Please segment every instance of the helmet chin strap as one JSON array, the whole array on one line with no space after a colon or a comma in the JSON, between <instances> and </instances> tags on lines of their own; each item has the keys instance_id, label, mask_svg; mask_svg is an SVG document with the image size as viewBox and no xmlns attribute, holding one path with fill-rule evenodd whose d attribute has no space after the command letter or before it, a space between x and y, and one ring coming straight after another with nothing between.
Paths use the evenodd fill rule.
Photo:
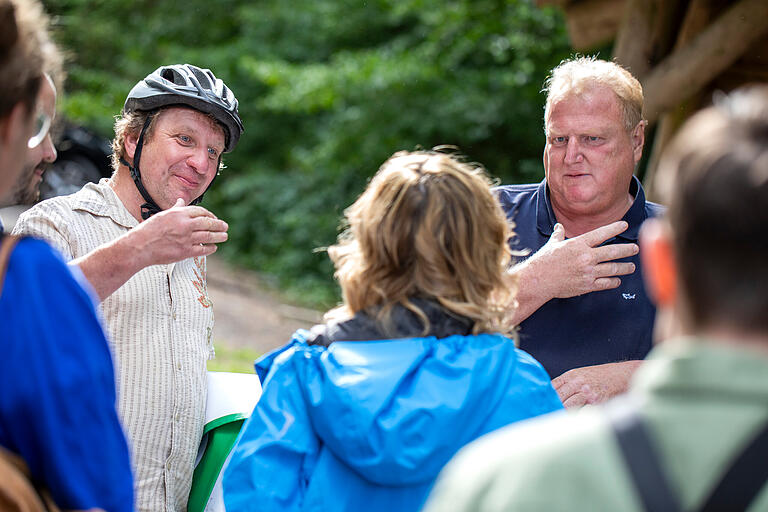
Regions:
<instances>
[{"instance_id":1,"label":"helmet chin strap","mask_svg":"<svg viewBox=\"0 0 768 512\"><path fill-rule=\"evenodd\" d=\"M129 170L134 183L145 202L141 207L141 216L144 221L162 210L147 191L142 183L139 165L140 158L143 147L145 133L156 112L151 112L146 118L138 139L134 155L134 165L132 166L121 156L120 161L123 165L127 166Z\"/></svg>"},{"instance_id":2,"label":"helmet chin strap","mask_svg":"<svg viewBox=\"0 0 768 512\"><path fill-rule=\"evenodd\" d=\"M134 155L134 166L130 165L124 158L120 157L120 162L128 168L134 183L145 202L141 207L141 216L144 221L153 215L162 211L143 185L139 164L143 146L145 133L157 111L149 113L144 123L138 139ZM214 178L203 193L188 204L192 205L196 205L201 202L205 193L210 187L215 179L215 175ZM220 154L216 167L217 173L221 162L221 156Z\"/></svg>"}]
</instances>

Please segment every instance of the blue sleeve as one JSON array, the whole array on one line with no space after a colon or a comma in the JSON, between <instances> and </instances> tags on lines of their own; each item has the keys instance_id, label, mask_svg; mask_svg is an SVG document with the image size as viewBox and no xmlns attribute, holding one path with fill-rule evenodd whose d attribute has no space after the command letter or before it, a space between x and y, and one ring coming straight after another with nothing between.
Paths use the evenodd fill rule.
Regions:
<instances>
[{"instance_id":1,"label":"blue sleeve","mask_svg":"<svg viewBox=\"0 0 768 512\"><path fill-rule=\"evenodd\" d=\"M319 449L319 444L311 425L301 388L290 360L294 352L289 349L277 359L264 383L262 395L251 416L245 423L224 471L223 480L223 492L226 509L233 512L247 510L270 510L293 511L301 509L303 498Z\"/></svg>"},{"instance_id":2,"label":"blue sleeve","mask_svg":"<svg viewBox=\"0 0 768 512\"><path fill-rule=\"evenodd\" d=\"M563 409L563 405L554 387L548 374L544 368L533 356L522 350L516 349L518 361L516 374L508 393L510 399L520 401L520 417L513 420L516 421L533 417Z\"/></svg>"},{"instance_id":3,"label":"blue sleeve","mask_svg":"<svg viewBox=\"0 0 768 512\"><path fill-rule=\"evenodd\" d=\"M100 508L111 511L131 511L133 507L133 487L128 446L117 415L114 373L110 351L91 298L78 284L64 262L46 243L24 238L13 251L0 301L0 321L3 325L3 345L4 357L0 358L0 443L26 460L33 478L48 487L54 500L62 509Z\"/></svg>"}]
</instances>

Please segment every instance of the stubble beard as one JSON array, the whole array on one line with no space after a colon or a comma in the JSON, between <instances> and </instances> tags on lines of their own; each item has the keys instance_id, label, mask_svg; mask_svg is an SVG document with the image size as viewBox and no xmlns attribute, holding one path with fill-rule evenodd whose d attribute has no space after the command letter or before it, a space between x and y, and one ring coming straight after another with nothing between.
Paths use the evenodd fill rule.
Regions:
<instances>
[{"instance_id":1,"label":"stubble beard","mask_svg":"<svg viewBox=\"0 0 768 512\"><path fill-rule=\"evenodd\" d=\"M25 167L20 176L12 196L12 204L17 205L32 205L36 203L40 196L40 185L42 181L37 182L34 179L37 170L45 171L48 166L45 162L37 165Z\"/></svg>"}]
</instances>

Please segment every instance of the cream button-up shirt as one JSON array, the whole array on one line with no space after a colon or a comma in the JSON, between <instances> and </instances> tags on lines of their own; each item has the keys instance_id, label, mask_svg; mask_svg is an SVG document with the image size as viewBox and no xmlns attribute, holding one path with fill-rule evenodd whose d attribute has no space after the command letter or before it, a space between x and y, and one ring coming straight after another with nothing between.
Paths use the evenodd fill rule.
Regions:
<instances>
[{"instance_id":1,"label":"cream button-up shirt","mask_svg":"<svg viewBox=\"0 0 768 512\"><path fill-rule=\"evenodd\" d=\"M213 320L212 304L206 287L206 258L188 259L174 264L150 266L138 272L100 305L111 344L117 375L118 411L129 439L135 478L137 509L144 511L182 511L186 509L197 451L202 434L206 401L206 361L213 356L212 336ZM76 193L43 201L23 214L17 222L14 232L46 239L69 260L77 258L122 235L138 224L108 184L105 178L97 184L89 184Z\"/></svg>"}]
</instances>

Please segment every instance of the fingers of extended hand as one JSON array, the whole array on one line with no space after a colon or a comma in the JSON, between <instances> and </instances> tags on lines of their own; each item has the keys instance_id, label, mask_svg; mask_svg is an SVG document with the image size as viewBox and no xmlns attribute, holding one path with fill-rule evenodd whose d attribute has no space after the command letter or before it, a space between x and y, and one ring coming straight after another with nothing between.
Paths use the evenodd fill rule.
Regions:
<instances>
[{"instance_id":1,"label":"fingers of extended hand","mask_svg":"<svg viewBox=\"0 0 768 512\"><path fill-rule=\"evenodd\" d=\"M228 228L228 224L225 222L214 217L200 216L190 219L190 227L191 231L220 232L226 232Z\"/></svg>"},{"instance_id":2,"label":"fingers of extended hand","mask_svg":"<svg viewBox=\"0 0 768 512\"><path fill-rule=\"evenodd\" d=\"M214 244L221 243L225 242L228 238L228 234L224 231L196 231L191 234L191 244Z\"/></svg>"},{"instance_id":3,"label":"fingers of extended hand","mask_svg":"<svg viewBox=\"0 0 768 512\"><path fill-rule=\"evenodd\" d=\"M560 399L563 403L565 407L577 407L597 401L597 395L584 377L583 373L583 369L577 368L566 372L552 381Z\"/></svg>"},{"instance_id":4,"label":"fingers of extended hand","mask_svg":"<svg viewBox=\"0 0 768 512\"><path fill-rule=\"evenodd\" d=\"M625 231L629 227L626 221L618 221L613 223L597 228L584 234L577 238L582 238L590 247L595 247Z\"/></svg>"},{"instance_id":5,"label":"fingers of extended hand","mask_svg":"<svg viewBox=\"0 0 768 512\"><path fill-rule=\"evenodd\" d=\"M586 382L580 377L576 371L570 370L555 378L552 381L553 386L561 397L561 398L570 396L578 391Z\"/></svg>"},{"instance_id":6,"label":"fingers of extended hand","mask_svg":"<svg viewBox=\"0 0 768 512\"><path fill-rule=\"evenodd\" d=\"M561 400L565 408L570 408L581 407L588 404L598 403L597 394L593 392L588 385L584 385L575 393L564 399L561 395Z\"/></svg>"},{"instance_id":7,"label":"fingers of extended hand","mask_svg":"<svg viewBox=\"0 0 768 512\"><path fill-rule=\"evenodd\" d=\"M163 264L182 260L191 257L209 255L216 251L216 244L224 242L228 239L227 231L228 227L227 223L218 219L203 208L185 206L164 211L152 217L138 226L135 231L135 236L140 234L143 244L133 244L147 248L149 264Z\"/></svg>"},{"instance_id":8,"label":"fingers of extended hand","mask_svg":"<svg viewBox=\"0 0 768 512\"><path fill-rule=\"evenodd\" d=\"M598 291L614 289L621 285L621 280L618 278L612 278L604 277L596 279L592 282L591 291Z\"/></svg>"},{"instance_id":9,"label":"fingers of extended hand","mask_svg":"<svg viewBox=\"0 0 768 512\"><path fill-rule=\"evenodd\" d=\"M190 257L195 257L206 256L216 252L218 246L212 243L213 244L197 244L192 247Z\"/></svg>"},{"instance_id":10,"label":"fingers of extended hand","mask_svg":"<svg viewBox=\"0 0 768 512\"><path fill-rule=\"evenodd\" d=\"M594 276L597 278L608 277L631 274L635 271L635 267L634 263L628 262L609 262L605 263L601 263L594 266Z\"/></svg>"},{"instance_id":11,"label":"fingers of extended hand","mask_svg":"<svg viewBox=\"0 0 768 512\"><path fill-rule=\"evenodd\" d=\"M206 209L202 207L198 206L188 206L184 208L185 213L191 217L209 217L215 219L217 218L213 213Z\"/></svg>"},{"instance_id":12,"label":"fingers of extended hand","mask_svg":"<svg viewBox=\"0 0 768 512\"><path fill-rule=\"evenodd\" d=\"M603 262L630 257L638 253L639 248L636 244L631 243L627 244L613 244L597 247L591 250L597 262Z\"/></svg>"},{"instance_id":13,"label":"fingers of extended hand","mask_svg":"<svg viewBox=\"0 0 768 512\"><path fill-rule=\"evenodd\" d=\"M225 242L228 238L227 231L228 227L227 223L214 217L204 216L198 216L191 219L188 225L188 242L194 245L198 245L203 244L207 245Z\"/></svg>"}]
</instances>

